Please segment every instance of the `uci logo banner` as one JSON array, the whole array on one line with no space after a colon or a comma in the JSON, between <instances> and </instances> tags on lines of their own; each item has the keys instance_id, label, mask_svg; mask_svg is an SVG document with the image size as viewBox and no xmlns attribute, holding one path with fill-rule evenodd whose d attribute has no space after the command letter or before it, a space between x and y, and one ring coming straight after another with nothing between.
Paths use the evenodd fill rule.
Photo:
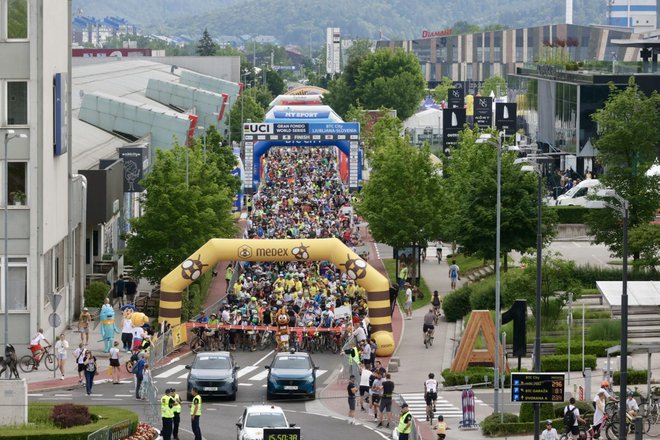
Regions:
<instances>
[{"instance_id":1,"label":"uci logo banner","mask_svg":"<svg viewBox=\"0 0 660 440\"><path fill-rule=\"evenodd\" d=\"M272 123L247 123L243 125L243 130L244 134L274 134L274 127Z\"/></svg>"}]
</instances>

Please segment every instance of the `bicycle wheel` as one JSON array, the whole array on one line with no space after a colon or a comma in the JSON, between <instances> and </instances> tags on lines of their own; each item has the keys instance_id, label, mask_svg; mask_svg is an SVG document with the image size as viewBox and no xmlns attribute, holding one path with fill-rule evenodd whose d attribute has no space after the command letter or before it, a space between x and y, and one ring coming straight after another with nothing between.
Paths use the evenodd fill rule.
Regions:
<instances>
[{"instance_id":1,"label":"bicycle wheel","mask_svg":"<svg viewBox=\"0 0 660 440\"><path fill-rule=\"evenodd\" d=\"M125 364L125 369L126 367L127 372L132 374L132 370L134 365L134 363L132 360L128 360Z\"/></svg>"},{"instance_id":2,"label":"bicycle wheel","mask_svg":"<svg viewBox=\"0 0 660 440\"><path fill-rule=\"evenodd\" d=\"M614 418L618 415L619 403L617 402L611 401L613 402L608 402L605 407L605 413L608 417L610 420Z\"/></svg>"},{"instance_id":3,"label":"bicycle wheel","mask_svg":"<svg viewBox=\"0 0 660 440\"><path fill-rule=\"evenodd\" d=\"M424 338L424 344L426 349L430 348L429 347L430 339L427 333Z\"/></svg>"},{"instance_id":4,"label":"bicycle wheel","mask_svg":"<svg viewBox=\"0 0 660 440\"><path fill-rule=\"evenodd\" d=\"M191 342L191 350L195 353L202 352L200 351L205 351L206 345L203 339L199 338L197 338Z\"/></svg>"},{"instance_id":5,"label":"bicycle wheel","mask_svg":"<svg viewBox=\"0 0 660 440\"><path fill-rule=\"evenodd\" d=\"M36 363L34 359L31 355L25 355L20 359L19 364L20 369L25 373L32 372L36 366Z\"/></svg>"},{"instance_id":6,"label":"bicycle wheel","mask_svg":"<svg viewBox=\"0 0 660 440\"><path fill-rule=\"evenodd\" d=\"M54 371L57 367L58 366L58 362L54 354L50 353L47 353L42 359L42 361L47 369L50 371Z\"/></svg>"}]
</instances>

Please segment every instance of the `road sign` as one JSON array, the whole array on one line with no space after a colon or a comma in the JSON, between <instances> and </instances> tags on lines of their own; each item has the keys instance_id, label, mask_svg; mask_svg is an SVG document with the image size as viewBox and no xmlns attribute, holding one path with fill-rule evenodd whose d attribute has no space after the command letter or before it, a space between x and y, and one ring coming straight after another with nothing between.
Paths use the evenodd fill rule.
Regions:
<instances>
[{"instance_id":1,"label":"road sign","mask_svg":"<svg viewBox=\"0 0 660 440\"><path fill-rule=\"evenodd\" d=\"M263 440L300 440L301 438L300 428L294 428L265 428L263 431Z\"/></svg>"},{"instance_id":2,"label":"road sign","mask_svg":"<svg viewBox=\"0 0 660 440\"><path fill-rule=\"evenodd\" d=\"M53 311L57 311L59 305L61 301L62 297L61 295L52 293L48 293L47 296L50 303Z\"/></svg>"},{"instance_id":3,"label":"road sign","mask_svg":"<svg viewBox=\"0 0 660 440\"><path fill-rule=\"evenodd\" d=\"M549 403L564 402L565 380L565 373L521 373L511 372L511 402L518 402L543 403Z\"/></svg>"},{"instance_id":4,"label":"road sign","mask_svg":"<svg viewBox=\"0 0 660 440\"><path fill-rule=\"evenodd\" d=\"M51 326L51 327L55 328L59 327L61 323L61 319L59 315L56 313L51 313L48 318L48 321Z\"/></svg>"}]
</instances>

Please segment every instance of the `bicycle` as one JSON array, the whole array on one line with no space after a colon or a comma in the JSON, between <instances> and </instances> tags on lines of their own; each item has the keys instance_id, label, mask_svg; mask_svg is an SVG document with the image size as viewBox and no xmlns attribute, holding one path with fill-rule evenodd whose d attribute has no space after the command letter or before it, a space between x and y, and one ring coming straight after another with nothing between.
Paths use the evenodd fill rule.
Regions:
<instances>
[{"instance_id":1,"label":"bicycle","mask_svg":"<svg viewBox=\"0 0 660 440\"><path fill-rule=\"evenodd\" d=\"M433 329L429 329L425 332L424 339L424 344L426 349L433 345L433 338L434 340L433 333Z\"/></svg>"},{"instance_id":2,"label":"bicycle","mask_svg":"<svg viewBox=\"0 0 660 440\"><path fill-rule=\"evenodd\" d=\"M50 346L42 348L37 354L40 356L38 357L33 354L25 355L19 360L19 366L24 373L27 373L38 369L39 364L43 361L46 367L50 371L54 371L58 366L58 361L55 355L49 351Z\"/></svg>"},{"instance_id":3,"label":"bicycle","mask_svg":"<svg viewBox=\"0 0 660 440\"><path fill-rule=\"evenodd\" d=\"M611 418L607 417L607 423L605 429L606 437L610 440L615 440L619 438L619 425L618 414ZM625 427L626 435L634 430L634 422L632 416L626 412L626 420ZM648 418L642 417L642 431L644 434L648 433L651 427L651 423Z\"/></svg>"},{"instance_id":4,"label":"bicycle","mask_svg":"<svg viewBox=\"0 0 660 440\"><path fill-rule=\"evenodd\" d=\"M589 428L588 427L583 425L578 425L579 433L575 436L571 433L564 433L564 434L560 436L560 440L580 440L587 439L588 437L588 432Z\"/></svg>"}]
</instances>

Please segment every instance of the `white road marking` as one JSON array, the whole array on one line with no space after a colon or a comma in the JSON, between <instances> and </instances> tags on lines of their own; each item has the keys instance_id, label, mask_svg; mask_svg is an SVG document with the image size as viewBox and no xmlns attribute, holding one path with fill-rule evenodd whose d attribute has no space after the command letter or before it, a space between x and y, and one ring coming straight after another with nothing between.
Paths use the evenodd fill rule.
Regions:
<instances>
[{"instance_id":1,"label":"white road marking","mask_svg":"<svg viewBox=\"0 0 660 440\"><path fill-rule=\"evenodd\" d=\"M324 370L318 369L320 370L316 370L316 378L318 378L322 375L328 371L329 370Z\"/></svg>"},{"instance_id":2,"label":"white road marking","mask_svg":"<svg viewBox=\"0 0 660 440\"><path fill-rule=\"evenodd\" d=\"M171 376L184 369L185 369L186 365L182 364L179 364L155 376L155 378L167 378Z\"/></svg>"},{"instance_id":3,"label":"white road marking","mask_svg":"<svg viewBox=\"0 0 660 440\"><path fill-rule=\"evenodd\" d=\"M121 401L125 399L117 398L93 398L90 400L99 401Z\"/></svg>"},{"instance_id":4,"label":"white road marking","mask_svg":"<svg viewBox=\"0 0 660 440\"><path fill-rule=\"evenodd\" d=\"M170 381L166 382L166 384L179 384L182 382L180 381Z\"/></svg>"},{"instance_id":5,"label":"white road marking","mask_svg":"<svg viewBox=\"0 0 660 440\"><path fill-rule=\"evenodd\" d=\"M28 394L28 397L39 397L43 396L43 394Z\"/></svg>"},{"instance_id":6,"label":"white road marking","mask_svg":"<svg viewBox=\"0 0 660 440\"><path fill-rule=\"evenodd\" d=\"M249 387L254 385L250 383L240 383L237 385L241 386L245 386Z\"/></svg>"},{"instance_id":7,"label":"white road marking","mask_svg":"<svg viewBox=\"0 0 660 440\"><path fill-rule=\"evenodd\" d=\"M188 377L189 373L187 372L183 374L179 376L178 375L178 379L184 379Z\"/></svg>"},{"instance_id":8,"label":"white road marking","mask_svg":"<svg viewBox=\"0 0 660 440\"><path fill-rule=\"evenodd\" d=\"M207 407L206 410L209 411L215 411L218 409L216 408L211 408Z\"/></svg>"},{"instance_id":9,"label":"white road marking","mask_svg":"<svg viewBox=\"0 0 660 440\"><path fill-rule=\"evenodd\" d=\"M264 360L270 356L270 355L274 353L274 350L272 350L264 356L252 365L255 366L259 364Z\"/></svg>"},{"instance_id":10,"label":"white road marking","mask_svg":"<svg viewBox=\"0 0 660 440\"><path fill-rule=\"evenodd\" d=\"M259 367L252 365L254 366L250 366L244 367L238 370L237 377L240 378L249 373L257 369Z\"/></svg>"},{"instance_id":11,"label":"white road marking","mask_svg":"<svg viewBox=\"0 0 660 440\"><path fill-rule=\"evenodd\" d=\"M128 395L124 394L115 394L115 397L133 397L133 395L129 394Z\"/></svg>"},{"instance_id":12,"label":"white road marking","mask_svg":"<svg viewBox=\"0 0 660 440\"><path fill-rule=\"evenodd\" d=\"M73 395L70 393L66 394L54 394L55 397L69 397Z\"/></svg>"},{"instance_id":13,"label":"white road marking","mask_svg":"<svg viewBox=\"0 0 660 440\"><path fill-rule=\"evenodd\" d=\"M250 377L249 380L254 381L258 381L262 380L266 378L268 374L268 370L265 370L259 373L254 376Z\"/></svg>"}]
</instances>

